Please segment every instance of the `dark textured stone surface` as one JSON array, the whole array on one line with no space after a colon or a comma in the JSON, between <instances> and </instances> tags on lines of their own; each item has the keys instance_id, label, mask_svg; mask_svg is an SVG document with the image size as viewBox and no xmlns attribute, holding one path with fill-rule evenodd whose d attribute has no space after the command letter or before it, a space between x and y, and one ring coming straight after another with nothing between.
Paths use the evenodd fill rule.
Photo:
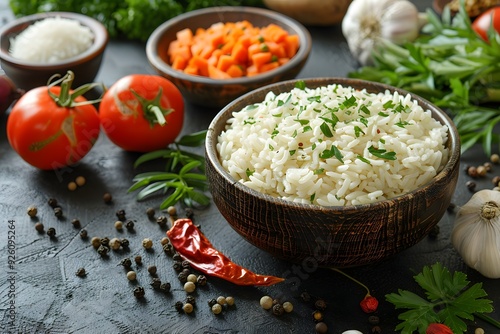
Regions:
<instances>
[{"instance_id":1,"label":"dark textured stone surface","mask_svg":"<svg viewBox=\"0 0 500 334\"><path fill-rule=\"evenodd\" d=\"M154 221L147 218L146 209L151 206L157 208L160 202L159 198L137 203L134 193L126 193L133 177L138 171L131 167L137 155L124 152L113 146L102 134L92 152L78 165L62 173L38 171L24 163L8 145L5 129L7 115L0 115L0 307L0 333L315 333L311 306L302 302L299 296L302 291L324 298L328 305L324 313L330 333L341 333L349 328L369 333L368 315L361 311L359 304L365 294L364 289L331 270L316 268L313 261L294 264L276 259L246 242L227 225L213 204L209 209L195 212L195 220L215 246L236 262L256 272L286 277L286 283L266 288L238 287L221 280L209 277L207 286L198 288L194 294L197 301L193 314L179 314L173 306L177 300L185 301L186 295L172 267L173 260L162 251L159 241L166 233ZM441 262L452 271L459 270L465 272L472 283L481 282L497 310L491 316L500 320L500 289L498 280L486 279L473 270L467 268L452 247L449 239L455 213L446 213L439 224L440 232L436 238L426 238L415 246L383 262L345 271L368 285L380 302L378 314L383 333L394 333L398 313L391 304L384 301L384 296L400 288L421 292L412 278L423 266ZM356 66L338 27L309 29L314 37L311 57L300 75L304 77L327 76L344 76ZM106 53L98 79L109 85L122 76L132 73L154 73L147 63L143 44L112 41ZM100 257L90 244L92 236L128 238L131 246L127 251L111 251L107 257ZM187 105L186 133L206 128L216 112ZM259 307L259 298L266 294L294 304L294 312L277 317ZM216 316L209 310L207 301L222 296L235 296L235 306ZM171 292L166 294L149 286L152 278L147 271L148 265L157 265L159 278L172 284ZM16 263L12 269L8 266L8 220L15 220ZM125 209L128 218L135 221L135 234L125 230L118 232L114 227L117 209ZM464 187L468 178L461 172L453 201L458 205L464 204L472 194ZM462 165L479 165L487 160L479 147L463 156ZM128 256L137 275L137 282L127 281L125 268L118 263ZM58 220L46 202L51 197L57 198L63 209L65 219ZM67 183L80 175L86 176L87 184L73 192L66 190ZM52 226L58 231L55 239L34 229L36 221L44 222L45 230ZM82 240L70 221L76 218L80 220L82 228L88 229L89 239ZM480 326L488 333L499 332L490 325L479 321L469 323L469 332ZM147 253L140 244L146 236L154 240L153 250ZM25 213L30 204L38 206L38 219L32 219ZM11 300L16 308L14 326L6 327L9 321ZM138 286L145 287L145 298L134 298L133 289ZM490 178L477 181L478 189L491 188ZM105 204L101 198L106 191L114 195L112 204ZM144 265L138 266L132 260L136 255L142 255ZM88 274L80 278L74 273L83 266ZM12 274L15 278L14 295L10 295ZM492 175L500 174L500 166L496 166ZM418 4L423 8L430 0Z\"/></svg>"}]
</instances>

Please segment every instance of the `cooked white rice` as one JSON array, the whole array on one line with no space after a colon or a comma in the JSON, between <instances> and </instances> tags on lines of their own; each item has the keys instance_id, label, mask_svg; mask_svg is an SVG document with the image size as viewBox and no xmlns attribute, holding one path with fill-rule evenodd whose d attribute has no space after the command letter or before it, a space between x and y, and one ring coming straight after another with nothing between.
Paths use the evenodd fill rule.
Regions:
<instances>
[{"instance_id":1,"label":"cooked white rice","mask_svg":"<svg viewBox=\"0 0 500 334\"><path fill-rule=\"evenodd\" d=\"M248 106L232 115L225 130L219 135L217 147L222 165L236 180L257 191L290 201L328 206L341 206L363 204L389 199L411 191L427 183L436 175L448 158L448 151L446 147L448 128L432 118L430 110L424 110L411 97L389 92L373 94L336 84L315 89L303 89L295 88L290 92L280 94L268 93L263 102Z\"/></svg>"},{"instance_id":2,"label":"cooked white rice","mask_svg":"<svg viewBox=\"0 0 500 334\"><path fill-rule=\"evenodd\" d=\"M82 25L76 20L58 17L48 18L36 22L31 25L14 38L11 38L9 51L12 57L24 60L47 64L54 63L73 57L82 53L89 48L93 44L94 35L90 28Z\"/></svg>"}]
</instances>

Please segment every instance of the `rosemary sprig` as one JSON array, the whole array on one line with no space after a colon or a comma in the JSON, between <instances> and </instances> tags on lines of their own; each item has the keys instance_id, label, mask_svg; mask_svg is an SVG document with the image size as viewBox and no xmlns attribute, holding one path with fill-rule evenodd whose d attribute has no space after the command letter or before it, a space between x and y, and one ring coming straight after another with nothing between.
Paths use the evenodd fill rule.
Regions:
<instances>
[{"instance_id":1,"label":"rosemary sprig","mask_svg":"<svg viewBox=\"0 0 500 334\"><path fill-rule=\"evenodd\" d=\"M205 157L182 149L181 146L192 147L200 146L204 142L206 135L206 130L191 134L185 135L165 149L155 151L143 154L134 162L134 168L153 160L162 159L166 160L164 171L157 171L140 173L133 178L133 185L127 190L130 192L141 189L137 195L137 200L143 200L159 193L167 196L159 206L163 210L181 201L188 207L193 207L197 204L203 206L208 205L210 201L209 197L204 193L208 188L207 179L205 173Z\"/></svg>"}]
</instances>

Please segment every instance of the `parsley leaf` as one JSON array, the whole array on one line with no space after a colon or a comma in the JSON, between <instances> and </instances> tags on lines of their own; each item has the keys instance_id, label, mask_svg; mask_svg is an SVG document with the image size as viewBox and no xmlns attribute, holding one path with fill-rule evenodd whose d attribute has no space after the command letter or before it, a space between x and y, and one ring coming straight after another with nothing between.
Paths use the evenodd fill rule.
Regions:
<instances>
[{"instance_id":1,"label":"parsley leaf","mask_svg":"<svg viewBox=\"0 0 500 334\"><path fill-rule=\"evenodd\" d=\"M482 283L477 283L468 288L469 282L465 274L457 271L452 274L444 267L439 262L430 267L426 266L414 279L425 292L426 300L415 293L401 289L396 293L392 293L385 296L387 301L395 305L395 309L408 309L397 317L403 321L394 328L404 334L410 334L417 330L423 334L430 323L443 323L452 329L455 334L462 334L468 329L464 320L473 320L475 315L480 318L491 320L497 325L496 321L481 313L492 313L492 301L484 298L488 295L482 288Z\"/></svg>"},{"instance_id":2,"label":"parsley leaf","mask_svg":"<svg viewBox=\"0 0 500 334\"><path fill-rule=\"evenodd\" d=\"M387 152L387 150L383 149L376 149L373 145L369 147L368 150L371 154L377 157L388 160L396 160L396 153L394 152Z\"/></svg>"},{"instance_id":3,"label":"parsley leaf","mask_svg":"<svg viewBox=\"0 0 500 334\"><path fill-rule=\"evenodd\" d=\"M343 156L338 148L334 145L332 145L330 149L331 150L324 150L319 156L320 158L325 159L331 158L334 157L338 159L342 164L343 162Z\"/></svg>"}]
</instances>

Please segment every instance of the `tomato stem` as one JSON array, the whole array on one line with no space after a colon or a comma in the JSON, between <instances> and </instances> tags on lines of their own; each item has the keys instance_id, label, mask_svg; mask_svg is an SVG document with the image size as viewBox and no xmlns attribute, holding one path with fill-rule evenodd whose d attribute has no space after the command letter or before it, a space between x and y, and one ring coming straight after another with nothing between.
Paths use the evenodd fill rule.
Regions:
<instances>
[{"instance_id":1,"label":"tomato stem","mask_svg":"<svg viewBox=\"0 0 500 334\"><path fill-rule=\"evenodd\" d=\"M71 88L75 77L73 72L69 70L66 75L57 80L53 81L56 78L61 76L58 74L54 75L49 79L48 86L48 93L58 106L71 108L72 107L84 105L89 104L93 104L98 102L102 99L90 100L86 100L82 102L75 102L76 98L83 95L95 87L100 85L96 83L85 84L79 87L72 91ZM60 85L60 91L59 96L51 91L52 86L53 87L57 85Z\"/></svg>"},{"instance_id":2,"label":"tomato stem","mask_svg":"<svg viewBox=\"0 0 500 334\"><path fill-rule=\"evenodd\" d=\"M160 87L157 94L154 99L150 100L145 98L135 91L136 90L131 89L131 91L135 96L138 101L141 105L144 112L145 119L149 122L152 128L156 123L163 127L167 122L165 116L169 114L175 110L168 107L168 109L161 106L161 99L163 95L163 91L161 87Z\"/></svg>"},{"instance_id":3,"label":"tomato stem","mask_svg":"<svg viewBox=\"0 0 500 334\"><path fill-rule=\"evenodd\" d=\"M155 115L157 123L162 126L166 124L166 120L164 115L160 107L155 105L148 105L147 108L147 110L151 112Z\"/></svg>"}]
</instances>

